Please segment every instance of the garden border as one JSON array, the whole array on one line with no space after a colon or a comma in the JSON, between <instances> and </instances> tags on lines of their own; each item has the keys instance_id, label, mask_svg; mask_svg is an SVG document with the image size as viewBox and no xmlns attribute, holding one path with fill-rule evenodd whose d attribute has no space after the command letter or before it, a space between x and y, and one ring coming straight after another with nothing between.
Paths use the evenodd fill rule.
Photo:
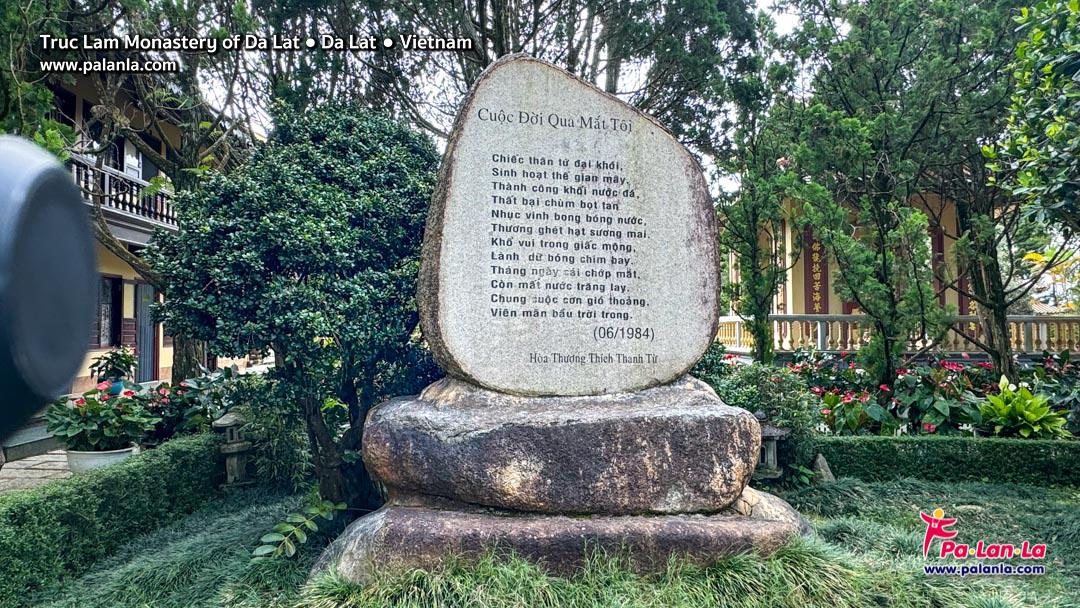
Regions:
<instances>
[{"instance_id":1,"label":"garden border","mask_svg":"<svg viewBox=\"0 0 1080 608\"><path fill-rule=\"evenodd\" d=\"M819 436L815 438L817 452L823 453L836 477L853 477L868 481L881 481L905 478L913 478L937 481L957 481L964 480L1009 482L1042 485L1080 485L1080 441L943 436Z\"/></svg>"},{"instance_id":2,"label":"garden border","mask_svg":"<svg viewBox=\"0 0 1080 608\"><path fill-rule=\"evenodd\" d=\"M0 496L0 607L17 606L31 593L65 577L84 572L97 560L108 555L124 542L168 523L176 517L190 513L216 493L223 469L218 437L209 433L174 439L116 465L84 473L31 489L13 491Z\"/></svg>"}]
</instances>

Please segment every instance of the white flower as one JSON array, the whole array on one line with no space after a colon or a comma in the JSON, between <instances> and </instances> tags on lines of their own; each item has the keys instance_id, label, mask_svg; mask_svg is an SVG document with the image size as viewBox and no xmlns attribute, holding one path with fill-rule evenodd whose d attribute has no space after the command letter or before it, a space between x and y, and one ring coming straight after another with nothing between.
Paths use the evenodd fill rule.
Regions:
<instances>
[{"instance_id":1,"label":"white flower","mask_svg":"<svg viewBox=\"0 0 1080 608\"><path fill-rule=\"evenodd\" d=\"M1025 381L1021 381L1019 386L1021 387L1028 388L1030 387L1029 383Z\"/></svg>"},{"instance_id":2,"label":"white flower","mask_svg":"<svg viewBox=\"0 0 1080 608\"><path fill-rule=\"evenodd\" d=\"M866 370L861 368L856 368L855 371L856 375L864 375L866 372Z\"/></svg>"},{"instance_id":3,"label":"white flower","mask_svg":"<svg viewBox=\"0 0 1080 608\"><path fill-rule=\"evenodd\" d=\"M1014 384L1009 384L1008 389L1011 391L1015 391L1017 390L1017 386Z\"/></svg>"}]
</instances>

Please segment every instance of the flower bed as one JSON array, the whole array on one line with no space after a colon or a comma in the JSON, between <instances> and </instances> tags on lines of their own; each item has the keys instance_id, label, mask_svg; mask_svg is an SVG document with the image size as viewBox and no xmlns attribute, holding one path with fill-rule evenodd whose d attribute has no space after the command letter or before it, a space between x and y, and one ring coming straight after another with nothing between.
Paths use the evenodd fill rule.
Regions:
<instances>
[{"instance_id":1,"label":"flower bed","mask_svg":"<svg viewBox=\"0 0 1080 608\"><path fill-rule=\"evenodd\" d=\"M1080 368L1071 363L1068 352L1056 357L1048 354L1036 367L1025 371L1015 384L1003 378L994 378L992 365L982 362L955 361L932 357L917 361L905 362L905 367L897 370L891 383L874 385L869 375L849 352L836 355L800 351L789 368L801 377L820 400L822 419L832 432L843 435L870 434L892 435L904 422L913 434L972 435L976 429L990 435L1048 438L1065 437L1066 408L1073 408L1074 418L1080 417Z\"/></svg>"}]
</instances>

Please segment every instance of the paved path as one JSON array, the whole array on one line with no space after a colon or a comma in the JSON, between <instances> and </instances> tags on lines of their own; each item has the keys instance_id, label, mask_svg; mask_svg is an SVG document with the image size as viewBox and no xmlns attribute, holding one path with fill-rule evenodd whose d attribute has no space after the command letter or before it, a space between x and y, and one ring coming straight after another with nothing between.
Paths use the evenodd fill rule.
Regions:
<instances>
[{"instance_id":1,"label":"paved path","mask_svg":"<svg viewBox=\"0 0 1080 608\"><path fill-rule=\"evenodd\" d=\"M16 489L34 487L48 483L49 481L70 476L65 452L61 450L55 450L44 454L6 463L0 469L0 493Z\"/></svg>"}]
</instances>

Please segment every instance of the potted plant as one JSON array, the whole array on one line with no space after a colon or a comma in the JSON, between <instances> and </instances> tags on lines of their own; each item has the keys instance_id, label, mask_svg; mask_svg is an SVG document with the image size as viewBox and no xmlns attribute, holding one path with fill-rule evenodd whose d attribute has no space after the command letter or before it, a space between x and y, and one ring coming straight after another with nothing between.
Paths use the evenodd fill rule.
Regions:
<instances>
[{"instance_id":1,"label":"potted plant","mask_svg":"<svg viewBox=\"0 0 1080 608\"><path fill-rule=\"evenodd\" d=\"M109 351L94 359L89 369L90 373L95 376L98 382L107 382L111 385L107 388L112 396L119 395L123 388L123 380L134 376L135 367L137 362L135 352L126 347Z\"/></svg>"},{"instance_id":2,"label":"potted plant","mask_svg":"<svg viewBox=\"0 0 1080 608\"><path fill-rule=\"evenodd\" d=\"M161 419L150 411L152 401L147 390L140 387L124 389L120 395L110 395L110 382L102 382L76 399L63 398L53 402L46 411L47 429L66 446L68 463L72 472L79 472L121 461L138 452L138 443Z\"/></svg>"}]
</instances>

